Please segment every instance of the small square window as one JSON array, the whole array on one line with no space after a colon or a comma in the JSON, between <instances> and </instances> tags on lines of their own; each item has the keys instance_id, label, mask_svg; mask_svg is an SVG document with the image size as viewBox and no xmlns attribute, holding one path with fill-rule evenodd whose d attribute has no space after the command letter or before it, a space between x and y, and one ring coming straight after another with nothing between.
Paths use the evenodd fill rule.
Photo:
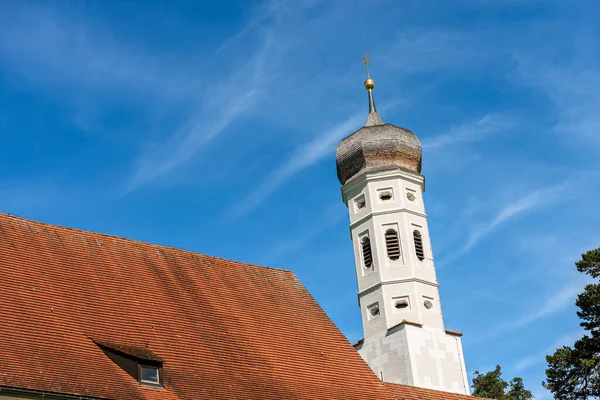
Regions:
<instances>
[{"instance_id":1,"label":"small square window","mask_svg":"<svg viewBox=\"0 0 600 400\"><path fill-rule=\"evenodd\" d=\"M143 383L155 385L160 385L159 368L154 366L140 365L141 371L141 377L140 381Z\"/></svg>"},{"instance_id":2,"label":"small square window","mask_svg":"<svg viewBox=\"0 0 600 400\"><path fill-rule=\"evenodd\" d=\"M368 319L370 320L379 316L380 315L380 311L378 302L375 302L367 307L368 315Z\"/></svg>"},{"instance_id":3,"label":"small square window","mask_svg":"<svg viewBox=\"0 0 600 400\"><path fill-rule=\"evenodd\" d=\"M395 310L398 312L406 311L410 311L411 307L410 308L409 296L402 296L398 297L394 297L392 298Z\"/></svg>"},{"instance_id":4,"label":"small square window","mask_svg":"<svg viewBox=\"0 0 600 400\"><path fill-rule=\"evenodd\" d=\"M434 298L426 296L423 296L423 304L426 309L430 311L434 311L434 304L435 306Z\"/></svg>"},{"instance_id":5,"label":"small square window","mask_svg":"<svg viewBox=\"0 0 600 400\"><path fill-rule=\"evenodd\" d=\"M383 188L377 190L378 196L380 202L387 202L394 199L393 188Z\"/></svg>"},{"instance_id":6,"label":"small square window","mask_svg":"<svg viewBox=\"0 0 600 400\"><path fill-rule=\"evenodd\" d=\"M355 212L359 212L361 210L365 208L366 204L365 196L363 195L359 195L354 201Z\"/></svg>"}]
</instances>

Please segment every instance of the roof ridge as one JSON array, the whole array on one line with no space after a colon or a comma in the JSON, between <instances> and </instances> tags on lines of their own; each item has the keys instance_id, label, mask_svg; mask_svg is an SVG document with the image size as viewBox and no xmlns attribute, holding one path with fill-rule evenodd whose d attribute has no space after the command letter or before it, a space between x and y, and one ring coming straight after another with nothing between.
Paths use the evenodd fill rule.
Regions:
<instances>
[{"instance_id":1,"label":"roof ridge","mask_svg":"<svg viewBox=\"0 0 600 400\"><path fill-rule=\"evenodd\" d=\"M140 245L156 247L162 249L166 249L193 255L198 255L209 258L214 260L231 262L243 266L289 273L294 276L297 275L291 270L259 265L257 264L244 262L206 254L186 249L165 245L147 242L136 239L88 230L84 229L52 224L27 218L17 215L0 211L0 219L4 218L21 221L50 228L84 234L101 236L102 237L109 238Z\"/></svg>"}]
</instances>

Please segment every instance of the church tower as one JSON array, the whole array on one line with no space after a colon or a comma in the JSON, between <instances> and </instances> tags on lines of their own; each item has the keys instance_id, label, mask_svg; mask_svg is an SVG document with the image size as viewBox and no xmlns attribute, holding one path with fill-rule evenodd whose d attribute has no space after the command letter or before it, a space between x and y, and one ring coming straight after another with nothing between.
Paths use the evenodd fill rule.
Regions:
<instances>
[{"instance_id":1,"label":"church tower","mask_svg":"<svg viewBox=\"0 0 600 400\"><path fill-rule=\"evenodd\" d=\"M374 82L369 76L368 65L370 61L365 53L364 61L367 68L367 79L364 83L369 98L369 112L366 125L342 140L337 147L336 156L338 177L342 185L342 196L350 215L350 231L353 244L358 284L358 299L363 321L364 339L354 346L376 374L384 381L464 394L470 394L459 333L445 330L424 203L425 180L421 173L422 152L420 140L410 131L382 121L376 110L373 96Z\"/></svg>"}]
</instances>

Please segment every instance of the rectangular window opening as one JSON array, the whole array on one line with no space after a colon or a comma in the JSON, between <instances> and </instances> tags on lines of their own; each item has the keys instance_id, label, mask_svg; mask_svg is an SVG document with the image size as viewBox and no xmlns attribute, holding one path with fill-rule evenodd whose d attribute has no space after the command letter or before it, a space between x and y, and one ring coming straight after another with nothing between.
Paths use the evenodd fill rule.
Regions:
<instances>
[{"instance_id":1,"label":"rectangular window opening","mask_svg":"<svg viewBox=\"0 0 600 400\"><path fill-rule=\"evenodd\" d=\"M141 369L140 378L140 382L144 384L156 385L156 386L160 385L159 367L147 365L140 365L140 371Z\"/></svg>"},{"instance_id":2,"label":"rectangular window opening","mask_svg":"<svg viewBox=\"0 0 600 400\"><path fill-rule=\"evenodd\" d=\"M355 213L360 211L366 207L366 200L364 194L362 195L360 195L355 198L354 203L354 211Z\"/></svg>"}]
</instances>

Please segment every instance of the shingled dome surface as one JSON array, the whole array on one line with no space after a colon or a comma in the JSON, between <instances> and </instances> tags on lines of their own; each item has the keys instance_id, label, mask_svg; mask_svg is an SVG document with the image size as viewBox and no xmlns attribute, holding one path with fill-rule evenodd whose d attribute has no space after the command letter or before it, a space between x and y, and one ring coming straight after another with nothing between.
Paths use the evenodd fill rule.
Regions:
<instances>
[{"instance_id":1,"label":"shingled dome surface","mask_svg":"<svg viewBox=\"0 0 600 400\"><path fill-rule=\"evenodd\" d=\"M398 168L420 173L422 162L422 146L416 135L409 130L390 124L379 124L364 127L343 139L339 144L336 151L337 174L340 182L344 184L367 172L374 172L398 169Z\"/></svg>"}]
</instances>

